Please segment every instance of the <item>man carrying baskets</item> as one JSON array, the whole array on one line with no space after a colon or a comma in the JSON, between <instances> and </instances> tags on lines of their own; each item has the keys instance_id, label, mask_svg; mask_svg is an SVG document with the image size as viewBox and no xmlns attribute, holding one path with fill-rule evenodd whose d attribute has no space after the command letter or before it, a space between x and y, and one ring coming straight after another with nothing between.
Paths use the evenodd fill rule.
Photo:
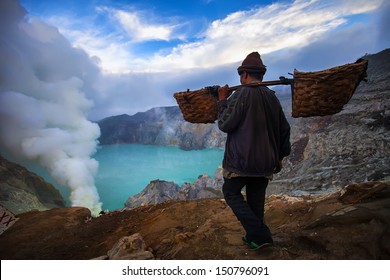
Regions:
<instances>
[{"instance_id":1,"label":"man carrying baskets","mask_svg":"<svg viewBox=\"0 0 390 280\"><path fill-rule=\"evenodd\" d=\"M265 194L269 179L282 168L282 159L290 154L291 149L290 140L290 126L286 118L279 101L273 91L264 86L250 86L250 84L262 81L266 68L258 52L252 52L244 60L241 66L237 69L240 76L240 82L243 86L238 89L232 94L227 85L218 89L218 123L219 129L227 134L223 164L223 174L224 178L223 193L226 201L246 231L243 241L249 246L252 251L267 245L271 245L273 241L270 230L264 222L264 212ZM246 186L246 201L240 192Z\"/></svg>"}]
</instances>

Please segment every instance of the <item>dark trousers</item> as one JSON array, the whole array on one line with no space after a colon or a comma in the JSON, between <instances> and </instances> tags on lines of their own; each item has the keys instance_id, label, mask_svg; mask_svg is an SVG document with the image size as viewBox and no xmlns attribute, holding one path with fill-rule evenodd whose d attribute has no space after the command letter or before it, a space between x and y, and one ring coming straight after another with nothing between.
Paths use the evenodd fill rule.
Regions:
<instances>
[{"instance_id":1,"label":"dark trousers","mask_svg":"<svg viewBox=\"0 0 390 280\"><path fill-rule=\"evenodd\" d=\"M257 243L268 242L272 242L271 233L268 227L264 223L264 214L265 194L268 183L268 179L264 177L235 177L230 179L224 178L224 182L222 190L226 201L229 206L246 231L246 239ZM245 185L246 187L246 199L245 201L241 191Z\"/></svg>"}]
</instances>

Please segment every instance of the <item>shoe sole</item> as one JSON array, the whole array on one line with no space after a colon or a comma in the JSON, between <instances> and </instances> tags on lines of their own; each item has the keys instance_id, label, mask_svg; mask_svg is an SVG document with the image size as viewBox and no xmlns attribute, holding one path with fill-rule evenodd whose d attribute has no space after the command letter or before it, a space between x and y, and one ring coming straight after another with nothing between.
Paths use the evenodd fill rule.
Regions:
<instances>
[{"instance_id":1,"label":"shoe sole","mask_svg":"<svg viewBox=\"0 0 390 280\"><path fill-rule=\"evenodd\" d=\"M252 242L251 242L250 246L252 247L248 250L253 251L255 251L265 247L268 247L273 245L273 243L263 243L260 245L256 244Z\"/></svg>"}]
</instances>

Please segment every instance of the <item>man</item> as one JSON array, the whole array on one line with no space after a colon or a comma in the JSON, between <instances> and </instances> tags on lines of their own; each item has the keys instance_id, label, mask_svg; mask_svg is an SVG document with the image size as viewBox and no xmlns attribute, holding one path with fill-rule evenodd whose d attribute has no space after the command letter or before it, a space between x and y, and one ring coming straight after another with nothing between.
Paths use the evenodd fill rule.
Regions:
<instances>
[{"instance_id":1,"label":"man","mask_svg":"<svg viewBox=\"0 0 390 280\"><path fill-rule=\"evenodd\" d=\"M226 201L247 233L242 239L252 250L256 250L264 246L273 244L271 233L264 221L264 212L265 194L269 179L282 168L282 159L291 153L290 139L290 126L287 121L279 101L273 91L264 86L250 86L250 84L262 81L266 68L258 52L252 52L244 60L241 66L237 69L240 76L240 81L243 86L231 94L227 85L218 89L218 125L220 130L227 133L227 137L223 162L223 174L224 178L223 193ZM240 192L246 186L246 201Z\"/></svg>"}]
</instances>

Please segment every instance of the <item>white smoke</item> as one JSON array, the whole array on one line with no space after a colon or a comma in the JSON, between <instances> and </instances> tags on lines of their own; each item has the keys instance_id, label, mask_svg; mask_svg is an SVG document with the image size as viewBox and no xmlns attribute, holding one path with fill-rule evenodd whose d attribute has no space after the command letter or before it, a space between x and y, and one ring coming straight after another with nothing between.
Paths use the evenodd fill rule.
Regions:
<instances>
[{"instance_id":1,"label":"white smoke","mask_svg":"<svg viewBox=\"0 0 390 280\"><path fill-rule=\"evenodd\" d=\"M68 41L59 33L57 29L37 20L30 20L26 17L26 13L16 0L1 0L0 5L0 141L0 148L16 158L34 160L44 167L58 184L69 188L71 192L70 200L73 206L81 206L89 208L94 216L101 212L101 202L93 181L98 169L98 162L91 157L96 150L97 142L100 132L98 125L87 120L86 114L93 104L84 96L84 89L88 87L91 73L96 72L96 68L87 55L82 51L71 47Z\"/></svg>"}]
</instances>

